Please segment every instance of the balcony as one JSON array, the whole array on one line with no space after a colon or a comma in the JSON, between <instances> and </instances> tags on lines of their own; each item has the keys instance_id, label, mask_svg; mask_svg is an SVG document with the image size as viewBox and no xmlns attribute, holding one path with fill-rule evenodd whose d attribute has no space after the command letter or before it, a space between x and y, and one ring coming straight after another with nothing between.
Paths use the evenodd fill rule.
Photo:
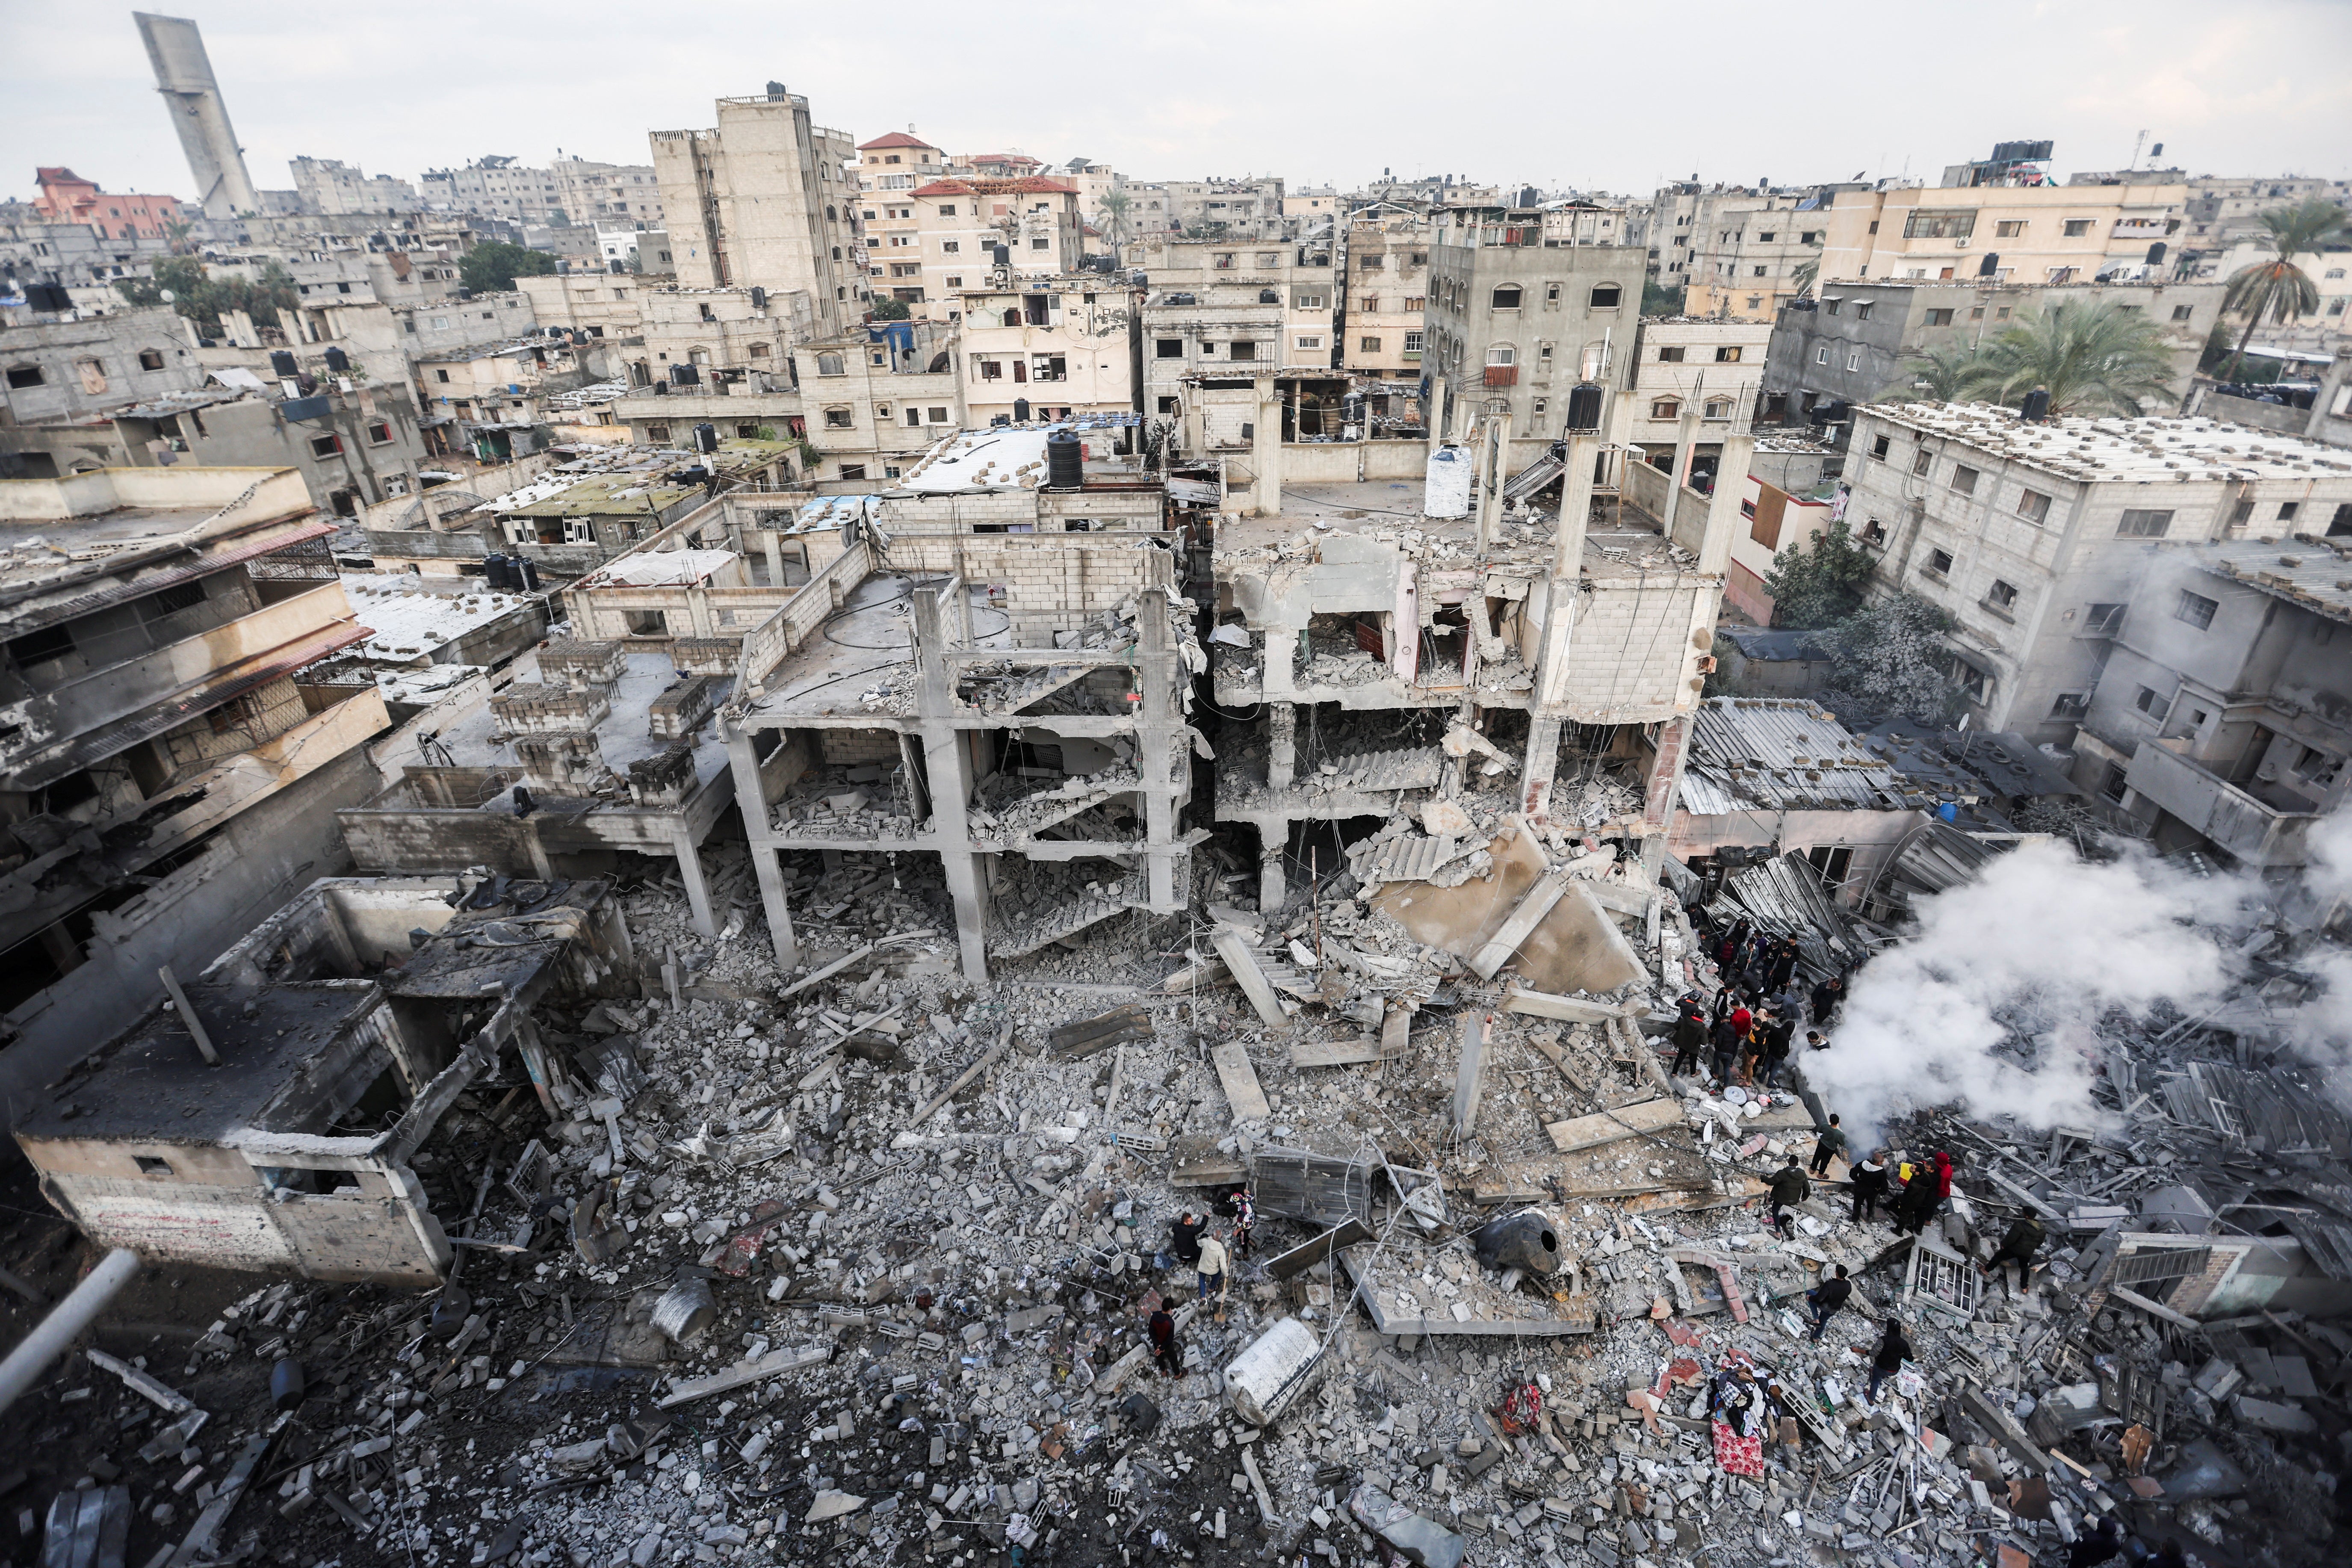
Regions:
<instances>
[{"instance_id":1,"label":"balcony","mask_svg":"<svg viewBox=\"0 0 2352 1568\"><path fill-rule=\"evenodd\" d=\"M1514 365L1488 365L1484 367L1484 386L1490 388L1507 388L1517 384L1517 367Z\"/></svg>"},{"instance_id":2,"label":"balcony","mask_svg":"<svg viewBox=\"0 0 2352 1568\"><path fill-rule=\"evenodd\" d=\"M2128 786L2247 866L2256 868L2300 866L2308 859L2305 839L2319 813L2299 808L2298 798L2265 784L2254 784L2269 800L2242 786L2233 785L2175 750L2172 742L2153 741L2141 743L2126 772Z\"/></svg>"}]
</instances>

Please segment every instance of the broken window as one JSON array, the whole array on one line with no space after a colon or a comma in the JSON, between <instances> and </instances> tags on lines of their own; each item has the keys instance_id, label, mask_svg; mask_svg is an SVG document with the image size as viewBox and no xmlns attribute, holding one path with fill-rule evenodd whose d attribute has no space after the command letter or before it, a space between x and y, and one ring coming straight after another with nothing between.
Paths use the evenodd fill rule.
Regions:
<instances>
[{"instance_id":1,"label":"broken window","mask_svg":"<svg viewBox=\"0 0 2352 1568\"><path fill-rule=\"evenodd\" d=\"M1230 346L1229 354L1232 359L1238 361L1248 361L1256 359L1256 342L1235 341Z\"/></svg>"},{"instance_id":2,"label":"broken window","mask_svg":"<svg viewBox=\"0 0 2352 1568\"><path fill-rule=\"evenodd\" d=\"M1685 361L1686 350L1684 345L1666 345L1659 348L1657 357L1660 363L1681 363Z\"/></svg>"},{"instance_id":3,"label":"broken window","mask_svg":"<svg viewBox=\"0 0 2352 1568\"><path fill-rule=\"evenodd\" d=\"M1155 356L1161 359L1180 359L1183 357L1183 344L1181 339L1163 339L1155 340Z\"/></svg>"},{"instance_id":4,"label":"broken window","mask_svg":"<svg viewBox=\"0 0 2352 1568\"><path fill-rule=\"evenodd\" d=\"M1003 364L995 359L982 358L974 361L978 379L984 381L994 381L1003 379Z\"/></svg>"},{"instance_id":5,"label":"broken window","mask_svg":"<svg viewBox=\"0 0 2352 1568\"><path fill-rule=\"evenodd\" d=\"M2045 494L2029 489L2021 492L2016 508L2017 516L2039 526L2047 519L2052 498Z\"/></svg>"},{"instance_id":6,"label":"broken window","mask_svg":"<svg viewBox=\"0 0 2352 1568\"><path fill-rule=\"evenodd\" d=\"M1521 288L1514 283L1495 287L1492 293L1492 308L1496 310L1516 310L1520 307L1522 293Z\"/></svg>"},{"instance_id":7,"label":"broken window","mask_svg":"<svg viewBox=\"0 0 2352 1568\"><path fill-rule=\"evenodd\" d=\"M1924 447L1915 456L1912 471L1915 476L1925 476L1930 472L1933 463L1933 453Z\"/></svg>"},{"instance_id":8,"label":"broken window","mask_svg":"<svg viewBox=\"0 0 2352 1568\"><path fill-rule=\"evenodd\" d=\"M821 376L837 376L845 374L844 356L837 353L821 353L816 357L816 374Z\"/></svg>"},{"instance_id":9,"label":"broken window","mask_svg":"<svg viewBox=\"0 0 2352 1568\"><path fill-rule=\"evenodd\" d=\"M1715 352L1715 358L1717 363L1736 363L1740 361L1743 350L1739 345L1718 346Z\"/></svg>"},{"instance_id":10,"label":"broken window","mask_svg":"<svg viewBox=\"0 0 2352 1568\"><path fill-rule=\"evenodd\" d=\"M207 595L200 580L175 584L142 598L136 605L142 621L152 623L204 604Z\"/></svg>"},{"instance_id":11,"label":"broken window","mask_svg":"<svg viewBox=\"0 0 2352 1568\"><path fill-rule=\"evenodd\" d=\"M1594 310L1615 309L1621 304L1622 290L1619 285L1612 283L1603 283L1595 286L1591 290L1589 299L1589 308Z\"/></svg>"},{"instance_id":12,"label":"broken window","mask_svg":"<svg viewBox=\"0 0 2352 1568\"><path fill-rule=\"evenodd\" d=\"M2179 593L2174 617L2201 630L2210 627L2219 606L2218 601L2190 591L2184 590Z\"/></svg>"},{"instance_id":13,"label":"broken window","mask_svg":"<svg viewBox=\"0 0 2352 1568\"><path fill-rule=\"evenodd\" d=\"M1883 434L1874 437L1871 447L1870 455L1873 458L1884 459L1887 455L1890 448L1891 441L1888 436Z\"/></svg>"},{"instance_id":14,"label":"broken window","mask_svg":"<svg viewBox=\"0 0 2352 1568\"><path fill-rule=\"evenodd\" d=\"M2121 626L2127 605L2121 603L2093 603L2087 606L2084 627L2086 635L2105 636L2113 634Z\"/></svg>"},{"instance_id":15,"label":"broken window","mask_svg":"<svg viewBox=\"0 0 2352 1568\"><path fill-rule=\"evenodd\" d=\"M1979 471L1967 465L1956 465L1948 483L1948 488L1960 495L1972 497L1979 476Z\"/></svg>"},{"instance_id":16,"label":"broken window","mask_svg":"<svg viewBox=\"0 0 2352 1568\"><path fill-rule=\"evenodd\" d=\"M666 613L659 609L630 609L624 612L627 631L630 636L664 637L668 635Z\"/></svg>"},{"instance_id":17,"label":"broken window","mask_svg":"<svg viewBox=\"0 0 2352 1568\"><path fill-rule=\"evenodd\" d=\"M2090 704L2091 693L2087 691L2060 693L2054 698L2049 717L2053 721L2078 721L2086 715Z\"/></svg>"},{"instance_id":18,"label":"broken window","mask_svg":"<svg viewBox=\"0 0 2352 1568\"><path fill-rule=\"evenodd\" d=\"M310 450L314 457L323 458L336 455L343 449L339 436L331 433L312 437L310 442Z\"/></svg>"},{"instance_id":19,"label":"broken window","mask_svg":"<svg viewBox=\"0 0 2352 1568\"><path fill-rule=\"evenodd\" d=\"M1679 401L1670 398L1654 400L1651 405L1650 416L1653 420L1676 420L1680 415Z\"/></svg>"},{"instance_id":20,"label":"broken window","mask_svg":"<svg viewBox=\"0 0 2352 1568\"><path fill-rule=\"evenodd\" d=\"M383 445L391 443L394 439L393 427L388 422L377 421L362 426L370 445Z\"/></svg>"},{"instance_id":21,"label":"broken window","mask_svg":"<svg viewBox=\"0 0 2352 1568\"><path fill-rule=\"evenodd\" d=\"M1367 353L1377 353L1381 351L1382 340L1377 336L1364 336L1360 339L1360 351Z\"/></svg>"},{"instance_id":22,"label":"broken window","mask_svg":"<svg viewBox=\"0 0 2352 1568\"><path fill-rule=\"evenodd\" d=\"M2169 510L2130 509L2122 511L2117 531L2117 537L2139 537L2160 538L2167 534L2174 513Z\"/></svg>"},{"instance_id":23,"label":"broken window","mask_svg":"<svg viewBox=\"0 0 2352 1568\"><path fill-rule=\"evenodd\" d=\"M2137 710L2160 722L2169 711L2170 700L2152 689L2142 687L2137 689L2135 704Z\"/></svg>"},{"instance_id":24,"label":"broken window","mask_svg":"<svg viewBox=\"0 0 2352 1568\"><path fill-rule=\"evenodd\" d=\"M1996 223L1996 237L2004 238L2011 238L2020 237L2026 231L2027 224L2025 220L2000 220Z\"/></svg>"},{"instance_id":25,"label":"broken window","mask_svg":"<svg viewBox=\"0 0 2352 1568\"><path fill-rule=\"evenodd\" d=\"M848 406L834 406L824 409L824 424L827 428L845 429L853 427L853 412Z\"/></svg>"},{"instance_id":26,"label":"broken window","mask_svg":"<svg viewBox=\"0 0 2352 1568\"><path fill-rule=\"evenodd\" d=\"M1987 603L1995 609L2005 613L2013 612L2017 596L2017 590L2013 585L2003 580L1995 580L1987 594Z\"/></svg>"},{"instance_id":27,"label":"broken window","mask_svg":"<svg viewBox=\"0 0 2352 1568\"><path fill-rule=\"evenodd\" d=\"M163 354L158 350L142 350L138 356L138 363L142 369L152 371L163 369L165 363Z\"/></svg>"},{"instance_id":28,"label":"broken window","mask_svg":"<svg viewBox=\"0 0 2352 1568\"><path fill-rule=\"evenodd\" d=\"M1954 558L1950 552L1938 549L1931 551L1926 570L1928 574L1938 577L1948 577L1954 564Z\"/></svg>"}]
</instances>

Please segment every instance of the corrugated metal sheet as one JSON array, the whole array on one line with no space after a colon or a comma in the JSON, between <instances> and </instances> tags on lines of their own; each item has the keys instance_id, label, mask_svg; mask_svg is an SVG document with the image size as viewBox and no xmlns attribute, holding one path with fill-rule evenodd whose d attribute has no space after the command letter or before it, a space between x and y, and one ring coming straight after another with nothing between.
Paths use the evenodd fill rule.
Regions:
<instances>
[{"instance_id":1,"label":"corrugated metal sheet","mask_svg":"<svg viewBox=\"0 0 2352 1568\"><path fill-rule=\"evenodd\" d=\"M2168 1111L2176 1121L2210 1131L2266 1154L2318 1153L2342 1160L2352 1157L2352 1121L2328 1101L2303 1088L2279 1069L2257 1076L2224 1063L2192 1063L2185 1076L2167 1080L2163 1088Z\"/></svg>"},{"instance_id":2,"label":"corrugated metal sheet","mask_svg":"<svg viewBox=\"0 0 2352 1568\"><path fill-rule=\"evenodd\" d=\"M1682 786L1682 808L1701 815L1720 815L1740 810L1905 810L1897 778L1884 760L1873 754L1827 710L1803 699L1712 699L1699 706L1691 732L1689 761Z\"/></svg>"},{"instance_id":3,"label":"corrugated metal sheet","mask_svg":"<svg viewBox=\"0 0 2352 1568\"><path fill-rule=\"evenodd\" d=\"M1810 973L1822 976L1843 973L1862 962L1868 952L1845 916L1822 888L1818 874L1801 856L1790 854L1759 865L1729 871L1716 901L1731 903L1748 916L1758 928L1774 936L1793 935L1797 940L1800 954Z\"/></svg>"}]
</instances>

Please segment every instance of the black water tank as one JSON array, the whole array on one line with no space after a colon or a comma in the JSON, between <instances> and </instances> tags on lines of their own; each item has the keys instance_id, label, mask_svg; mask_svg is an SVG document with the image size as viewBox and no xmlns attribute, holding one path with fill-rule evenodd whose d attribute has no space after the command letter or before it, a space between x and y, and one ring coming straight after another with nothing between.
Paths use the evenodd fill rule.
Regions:
<instances>
[{"instance_id":1,"label":"black water tank","mask_svg":"<svg viewBox=\"0 0 2352 1568\"><path fill-rule=\"evenodd\" d=\"M1074 432L1058 429L1048 436L1046 446L1048 470L1047 488L1056 489L1078 489L1083 488L1083 460L1081 444Z\"/></svg>"},{"instance_id":2,"label":"black water tank","mask_svg":"<svg viewBox=\"0 0 2352 1568\"><path fill-rule=\"evenodd\" d=\"M504 555L492 553L483 559L484 577L488 586L495 590L510 591L514 586L509 572L508 560Z\"/></svg>"},{"instance_id":3,"label":"black water tank","mask_svg":"<svg viewBox=\"0 0 2352 1568\"><path fill-rule=\"evenodd\" d=\"M341 346L331 345L324 352L324 360L329 369L339 374L346 372L350 369L349 356Z\"/></svg>"},{"instance_id":4,"label":"black water tank","mask_svg":"<svg viewBox=\"0 0 2352 1568\"><path fill-rule=\"evenodd\" d=\"M693 443L695 450L707 454L714 453L719 449L719 438L715 425L710 423L700 423L693 426Z\"/></svg>"},{"instance_id":5,"label":"black water tank","mask_svg":"<svg viewBox=\"0 0 2352 1568\"><path fill-rule=\"evenodd\" d=\"M2167 244L2160 241L2150 244L2146 256L2146 265L2156 266L2162 264L2167 253Z\"/></svg>"},{"instance_id":6,"label":"black water tank","mask_svg":"<svg viewBox=\"0 0 2352 1568\"><path fill-rule=\"evenodd\" d=\"M2000 253L1989 252L1980 257L1978 277L1997 278L2000 266Z\"/></svg>"},{"instance_id":7,"label":"black water tank","mask_svg":"<svg viewBox=\"0 0 2352 1568\"><path fill-rule=\"evenodd\" d=\"M992 247L992 265L998 268L1009 267L1010 250L1008 246L995 244Z\"/></svg>"},{"instance_id":8,"label":"black water tank","mask_svg":"<svg viewBox=\"0 0 2352 1568\"><path fill-rule=\"evenodd\" d=\"M1568 397L1566 428L1570 432L1583 432L1598 430L1601 424L1604 392L1599 384L1586 382L1579 384L1572 388Z\"/></svg>"},{"instance_id":9,"label":"black water tank","mask_svg":"<svg viewBox=\"0 0 2352 1568\"><path fill-rule=\"evenodd\" d=\"M676 385L698 385L700 380L698 367L693 363L673 364L669 369L669 381Z\"/></svg>"},{"instance_id":10,"label":"black water tank","mask_svg":"<svg viewBox=\"0 0 2352 1568\"><path fill-rule=\"evenodd\" d=\"M299 374L299 365L294 353L284 350L271 351L270 363L273 375L282 378L293 378Z\"/></svg>"},{"instance_id":11,"label":"black water tank","mask_svg":"<svg viewBox=\"0 0 2352 1568\"><path fill-rule=\"evenodd\" d=\"M534 563L530 559L518 555L510 559L509 574L517 589L521 592L536 594L541 591L541 581Z\"/></svg>"},{"instance_id":12,"label":"black water tank","mask_svg":"<svg viewBox=\"0 0 2352 1568\"><path fill-rule=\"evenodd\" d=\"M2023 400L2021 411L2023 421L2040 423L2047 417L2050 405L2050 395L2045 388L2036 387L2028 393Z\"/></svg>"},{"instance_id":13,"label":"black water tank","mask_svg":"<svg viewBox=\"0 0 2352 1568\"><path fill-rule=\"evenodd\" d=\"M752 308L756 310L764 310L766 307L767 296L765 289L760 286L754 286L750 290L750 298Z\"/></svg>"},{"instance_id":14,"label":"black water tank","mask_svg":"<svg viewBox=\"0 0 2352 1568\"><path fill-rule=\"evenodd\" d=\"M1017 423L1026 423L1031 417L1031 405L1025 397L1015 397L1013 407L1013 420Z\"/></svg>"}]
</instances>

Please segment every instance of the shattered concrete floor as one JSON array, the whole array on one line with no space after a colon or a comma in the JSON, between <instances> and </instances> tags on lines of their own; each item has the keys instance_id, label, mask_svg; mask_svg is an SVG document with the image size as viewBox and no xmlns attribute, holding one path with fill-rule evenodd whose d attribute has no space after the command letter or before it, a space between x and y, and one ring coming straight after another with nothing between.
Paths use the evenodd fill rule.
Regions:
<instances>
[{"instance_id":1,"label":"shattered concrete floor","mask_svg":"<svg viewBox=\"0 0 2352 1568\"><path fill-rule=\"evenodd\" d=\"M2334 1441L2251 1427L2192 1386L2206 1355L2196 1333L2115 1303L2080 1312L2082 1237L2057 1232L2030 1292L1994 1285L1967 1321L1901 1300L1912 1249L1885 1222L1853 1225L1834 1182L1803 1204L1793 1240L1766 1228L1760 1179L1813 1142L1801 1107L1672 1085L1632 1029L1513 1013L1453 960L1357 922L1259 938L1264 954L1348 937L1399 963L1275 1030L1213 968L1203 930L1118 917L973 986L957 976L941 890L879 857L801 870L803 968L777 974L740 856L713 868L727 935L696 939L675 886L642 885L626 906L646 969L643 1000L541 1019L562 1055L624 1036L643 1075L578 1076L551 1120L517 1068L472 1089L415 1162L462 1257L449 1288L421 1293L152 1269L90 1340L206 1413L194 1424L79 1352L10 1415L20 1439L0 1461L16 1562L32 1562L57 1493L125 1488L129 1563L163 1568L258 1434L271 1438L237 1507L181 1561L483 1565L887 1561L945 1564L1401 1561L1349 1517L1350 1494L1369 1486L1439 1527L1418 1550L1519 1568L1713 1563L2002 1563L2056 1561L2089 1518L2110 1510L2217 1563L2332 1562ZM1443 1224L1374 1183L1370 1242L1346 1255L1377 1284L1382 1312L1446 1331L1381 1335L1328 1263L1277 1280L1265 1261L1324 1229L1260 1209L1255 1253L1181 1332L1187 1374L1160 1376L1140 1337L1150 1306L1193 1300L1192 1271L1159 1258L1179 1210L1204 1207L1252 1153L1277 1146L1441 1173ZM1234 1414L1221 1372L1274 1322L1295 1315L1323 1342L1320 1377L1265 1429ZM1743 1362L1775 1382L1796 1425L1768 1431L1759 1479L1733 1476L1715 1458L1707 1380ZM2027 1426L2053 1389L2108 1384L2128 1365L2172 1398L2138 1454L2138 1405L2040 1443ZM0 1241L8 1266L57 1293L89 1259L72 1233L19 1191ZM1548 1277L1482 1267L1467 1232L1532 1202L1559 1222L1564 1267ZM1422 1004L1398 1055L1341 1067L1293 1066L1293 1046L1361 1042L1370 1031L1339 1009L1402 994ZM1462 1018L1487 1017L1487 1065L1474 1136L1448 1131ZM1880 1317L1909 1321L1918 1377L1861 1403ZM1792 1300L1835 1262L1854 1269L1857 1302L1809 1342ZM2167 1496L2141 1473L2195 1467L2206 1441L2242 1474L2216 1498ZM1145 1012L1108 1050L1057 1050L1053 1032L1127 1005ZM1990 1251L2000 1190L1963 1174L1988 1217L1941 1221L1957 1255ZM2301 1402L2342 1435L2341 1334L2311 1323L2331 1392ZM1240 1046L1267 1114L1237 1121L1213 1047ZM1558 1127L1657 1110L1641 1131L1567 1151ZM1528 1381L1545 1391L1533 1427L1505 1432L1505 1396ZM282 1415L271 1405L272 1367L300 1362L308 1393ZM2105 1166L2162 1173L2154 1150L2105 1147ZM1952 1136L1940 1122L1908 1133L1915 1155ZM1582 1005L1647 1011L1639 987ZM1670 973L1685 945L1671 917L1661 924ZM10 1340L36 1317L11 1297Z\"/></svg>"}]
</instances>

